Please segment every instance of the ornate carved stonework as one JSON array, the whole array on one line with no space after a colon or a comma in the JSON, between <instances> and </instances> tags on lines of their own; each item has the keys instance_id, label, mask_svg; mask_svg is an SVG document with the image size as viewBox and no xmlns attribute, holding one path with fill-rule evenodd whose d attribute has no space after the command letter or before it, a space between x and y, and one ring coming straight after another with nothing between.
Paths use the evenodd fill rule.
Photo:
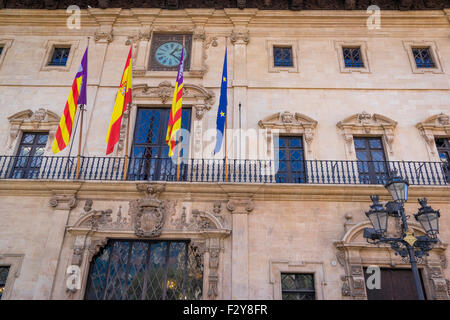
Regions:
<instances>
[{"instance_id":1,"label":"ornate carved stonework","mask_svg":"<svg viewBox=\"0 0 450 320\"><path fill-rule=\"evenodd\" d=\"M110 32L96 32L94 35L94 40L95 42L104 43L108 43L112 42L113 38L113 34L112 31Z\"/></svg>"},{"instance_id":2,"label":"ornate carved stonework","mask_svg":"<svg viewBox=\"0 0 450 320\"><path fill-rule=\"evenodd\" d=\"M130 202L130 213L132 224L134 227L135 234L139 237L158 237L161 233L164 222L164 218L166 209L162 201L152 197L148 198L142 199Z\"/></svg>"},{"instance_id":3,"label":"ornate carved stonework","mask_svg":"<svg viewBox=\"0 0 450 320\"><path fill-rule=\"evenodd\" d=\"M171 97L172 97L174 88L169 81L163 81L156 87L150 87L146 84L138 84L133 87L133 98L142 99L157 98L160 102L164 104L170 101ZM201 86L185 83L183 86L183 102L190 104L203 106L207 111L211 108L215 100L215 96L213 92Z\"/></svg>"},{"instance_id":4,"label":"ornate carved stonework","mask_svg":"<svg viewBox=\"0 0 450 320\"><path fill-rule=\"evenodd\" d=\"M447 114L441 113L440 114L434 115L417 124L416 126L425 140L429 151L432 155L436 155L437 151L435 143L435 137L446 136L450 135L450 118Z\"/></svg>"},{"instance_id":5,"label":"ornate carved stonework","mask_svg":"<svg viewBox=\"0 0 450 320\"><path fill-rule=\"evenodd\" d=\"M394 153L392 145L394 140L394 133L397 123L397 122L385 116L377 114L371 115L364 111L362 112L351 116L337 123L337 127L343 131L344 139L346 143L347 157L352 159L355 152L354 153L353 137L360 135L367 135L382 136L386 144L387 149L390 154Z\"/></svg>"},{"instance_id":6,"label":"ornate carved stonework","mask_svg":"<svg viewBox=\"0 0 450 320\"><path fill-rule=\"evenodd\" d=\"M90 6L104 9L109 8L158 8L172 10L187 8L213 8L217 9L228 8L237 8L241 9L250 8L284 10L341 10L345 9L352 10L366 10L370 4L377 4L381 9L388 10L413 10L442 9L445 7L449 7L449 3L444 0L426 0L422 1L402 0L375 0L371 1L365 0L275 0L225 0L221 1L217 0L151 0L137 1L115 0L93 0L87 2ZM12 0L6 1L2 0L0 3L0 8L7 7L7 8L38 9L64 9L68 6L66 0L39 0L35 1L23 0ZM82 8L87 8L86 2L78 2L73 2Z\"/></svg>"},{"instance_id":7,"label":"ornate carved stonework","mask_svg":"<svg viewBox=\"0 0 450 320\"><path fill-rule=\"evenodd\" d=\"M47 109L41 108L35 111L27 110L19 112L7 118L10 124L10 136L8 145L8 149L10 150L14 149L12 148L21 131L48 131L49 133L48 141L47 145L47 149L49 148L54 138L60 119L58 115Z\"/></svg>"},{"instance_id":8,"label":"ornate carved stonework","mask_svg":"<svg viewBox=\"0 0 450 320\"><path fill-rule=\"evenodd\" d=\"M249 32L246 30L233 30L230 36L230 40L233 45L238 44L243 44L247 45L250 40Z\"/></svg>"},{"instance_id":9,"label":"ornate carved stonework","mask_svg":"<svg viewBox=\"0 0 450 320\"><path fill-rule=\"evenodd\" d=\"M49 205L55 209L62 210L70 210L76 207L77 203L77 199L74 195L60 194L54 194L49 201Z\"/></svg>"},{"instance_id":10,"label":"ornate carved stonework","mask_svg":"<svg viewBox=\"0 0 450 320\"><path fill-rule=\"evenodd\" d=\"M226 206L229 211L233 214L247 214L254 210L254 205L253 200L249 199L247 200L230 200L228 201Z\"/></svg>"},{"instance_id":11,"label":"ornate carved stonework","mask_svg":"<svg viewBox=\"0 0 450 320\"><path fill-rule=\"evenodd\" d=\"M409 263L403 260L387 245L374 246L366 242L362 235L365 227L371 226L370 222L365 221L357 224L346 230L342 240L333 242L337 250L336 255L337 259L344 270L345 274L341 276L342 284L341 292L343 296L350 297L353 299L366 299L365 281L363 268L372 265L376 265L382 267L392 268L396 267L401 268L410 268ZM426 293L431 295L431 299L449 299L447 283L442 271L443 268L440 256L444 254L447 245L441 242L430 251L430 255L424 260L424 281L425 287L431 289ZM418 224L414 223L409 226L414 229L415 233L422 234Z\"/></svg>"}]
</instances>

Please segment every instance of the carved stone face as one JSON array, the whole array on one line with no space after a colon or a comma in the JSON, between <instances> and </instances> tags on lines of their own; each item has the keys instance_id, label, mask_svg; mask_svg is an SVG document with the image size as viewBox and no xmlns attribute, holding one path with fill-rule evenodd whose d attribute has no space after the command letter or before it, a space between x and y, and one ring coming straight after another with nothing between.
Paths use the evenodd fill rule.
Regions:
<instances>
[{"instance_id":1,"label":"carved stone face","mask_svg":"<svg viewBox=\"0 0 450 320\"><path fill-rule=\"evenodd\" d=\"M281 116L281 119L283 123L293 123L294 121L294 116L293 114L288 112L284 112Z\"/></svg>"}]
</instances>

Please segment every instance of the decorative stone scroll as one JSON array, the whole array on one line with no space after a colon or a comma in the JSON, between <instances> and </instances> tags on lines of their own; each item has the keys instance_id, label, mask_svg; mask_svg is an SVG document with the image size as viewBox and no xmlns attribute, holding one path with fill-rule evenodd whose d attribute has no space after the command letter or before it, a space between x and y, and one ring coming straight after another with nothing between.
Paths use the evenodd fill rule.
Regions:
<instances>
[{"instance_id":1,"label":"decorative stone scroll","mask_svg":"<svg viewBox=\"0 0 450 320\"><path fill-rule=\"evenodd\" d=\"M337 123L337 127L342 130L346 144L347 159L352 160L356 157L355 154L353 136L364 135L381 136L385 142L386 148L389 154L393 154L393 150L394 132L397 125L397 122L385 116L377 114L372 115L364 111L362 112L351 116Z\"/></svg>"},{"instance_id":2,"label":"decorative stone scroll","mask_svg":"<svg viewBox=\"0 0 450 320\"><path fill-rule=\"evenodd\" d=\"M268 130L268 144L271 144L272 135L271 132L275 129L279 130L279 134L297 134L302 135L306 143L307 151L311 156L312 152L312 141L313 143L315 129L317 125L317 121L303 114L299 113L293 113L286 111L282 113L277 113L267 117L264 119L259 121L258 124L260 128Z\"/></svg>"},{"instance_id":3,"label":"decorative stone scroll","mask_svg":"<svg viewBox=\"0 0 450 320\"><path fill-rule=\"evenodd\" d=\"M435 142L435 138L440 137L450 136L450 119L449 115L443 113L439 113L441 114L434 115L417 124L416 127L420 132L422 136L425 140L428 150L431 155L431 160L437 160L437 150Z\"/></svg>"},{"instance_id":4,"label":"decorative stone scroll","mask_svg":"<svg viewBox=\"0 0 450 320\"><path fill-rule=\"evenodd\" d=\"M371 227L370 222L366 221L357 224L346 231L342 239L334 242L336 249L336 259L344 270L344 274L341 276L342 284L341 292L343 297L347 297L351 299L367 299L365 283L364 270L363 268L372 265L390 268L410 268L410 265L395 253L388 245L382 244L377 246L367 243L363 235L364 228ZM428 255L419 266L422 270L424 289L430 299L449 299L447 284L444 274L442 270L446 268L446 261L441 258L445 255L447 244L440 242L430 251L429 257ZM424 233L419 224L410 221L410 227L414 230L414 234L423 235Z\"/></svg>"},{"instance_id":5,"label":"decorative stone scroll","mask_svg":"<svg viewBox=\"0 0 450 320\"><path fill-rule=\"evenodd\" d=\"M49 135L46 150L47 148L48 151L55 136L56 132L60 119L58 115L47 109L41 108L33 112L31 109L19 112L7 118L10 124L9 142L8 145L8 150L12 150L19 136L19 133L25 131L48 131Z\"/></svg>"}]
</instances>

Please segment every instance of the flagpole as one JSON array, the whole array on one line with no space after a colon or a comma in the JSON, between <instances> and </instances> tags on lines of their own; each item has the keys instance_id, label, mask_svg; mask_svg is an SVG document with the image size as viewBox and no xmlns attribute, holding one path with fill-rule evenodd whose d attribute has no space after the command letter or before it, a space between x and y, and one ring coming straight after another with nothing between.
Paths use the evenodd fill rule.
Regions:
<instances>
[{"instance_id":1,"label":"flagpole","mask_svg":"<svg viewBox=\"0 0 450 320\"><path fill-rule=\"evenodd\" d=\"M127 122L126 137L125 150L125 154L124 173L123 180L126 180L127 174L128 160L128 156L129 138L129 132L130 122L131 108L131 104L129 104L127 108L127 113L128 111L127 118Z\"/></svg>"},{"instance_id":2,"label":"flagpole","mask_svg":"<svg viewBox=\"0 0 450 320\"><path fill-rule=\"evenodd\" d=\"M127 109L126 111L128 112L127 119L126 139L125 148L124 170L123 180L126 180L127 175L128 163L128 158L129 138L129 132L130 124L131 108L131 104L129 104L127 105ZM131 41L131 51L132 49L133 44ZM130 72L132 72L132 67L131 65Z\"/></svg>"},{"instance_id":3,"label":"flagpole","mask_svg":"<svg viewBox=\"0 0 450 320\"><path fill-rule=\"evenodd\" d=\"M228 113L228 109L225 115L225 128L224 133L225 135L224 140L225 144L224 149L225 154L224 156L225 174L225 182L229 181L228 180L228 173L227 154L227 125ZM228 41L228 37L226 37L226 41L225 46L227 48ZM228 78L228 74L227 72L227 76ZM226 89L227 91L227 88Z\"/></svg>"},{"instance_id":4,"label":"flagpole","mask_svg":"<svg viewBox=\"0 0 450 320\"><path fill-rule=\"evenodd\" d=\"M83 126L84 112L86 107L87 107L86 103L84 104L79 105L80 111L80 115L79 115L81 119L80 122L79 141L77 157L76 173L76 177L74 178L78 179L79 177L80 166L81 156L82 136L83 130ZM86 90L87 90L87 79L82 80L86 86ZM88 49L90 38L91 37L88 37L87 42L88 40L87 47ZM81 86L80 89L82 89ZM87 64L86 67L87 69ZM86 92L84 93L87 94Z\"/></svg>"},{"instance_id":5,"label":"flagpole","mask_svg":"<svg viewBox=\"0 0 450 320\"><path fill-rule=\"evenodd\" d=\"M180 141L181 130L177 130L179 131L179 135L177 132L178 137L177 142L178 140L177 160L177 181L179 181L180 175L180 163L181 145L179 139ZM183 34L183 40L182 55L184 59L185 38L185 37ZM180 121L181 123L182 114L180 117ZM180 55L180 61L182 57ZM184 63L183 65L183 69L184 69ZM182 61L179 62L182 63ZM184 70L182 70L183 73Z\"/></svg>"}]
</instances>

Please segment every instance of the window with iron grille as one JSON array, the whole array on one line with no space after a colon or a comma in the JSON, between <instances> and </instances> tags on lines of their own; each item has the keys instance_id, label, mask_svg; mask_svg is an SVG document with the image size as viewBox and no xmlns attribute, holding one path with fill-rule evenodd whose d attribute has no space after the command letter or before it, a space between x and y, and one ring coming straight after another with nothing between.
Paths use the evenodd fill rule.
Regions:
<instances>
[{"instance_id":1,"label":"window with iron grille","mask_svg":"<svg viewBox=\"0 0 450 320\"><path fill-rule=\"evenodd\" d=\"M342 47L343 52L343 56L345 65L345 67L350 68L364 68L364 64L361 53L361 49L359 48L360 47L356 48Z\"/></svg>"},{"instance_id":2,"label":"window with iron grille","mask_svg":"<svg viewBox=\"0 0 450 320\"><path fill-rule=\"evenodd\" d=\"M69 55L70 51L70 47L55 47L52 54L51 58L48 64L50 66L65 66L67 62Z\"/></svg>"},{"instance_id":3,"label":"window with iron grille","mask_svg":"<svg viewBox=\"0 0 450 320\"><path fill-rule=\"evenodd\" d=\"M153 241L131 240L111 240L91 262L85 296L85 300L197 300L202 299L203 277L203 268L202 257L188 241Z\"/></svg>"},{"instance_id":4,"label":"window with iron grille","mask_svg":"<svg viewBox=\"0 0 450 320\"><path fill-rule=\"evenodd\" d=\"M292 67L293 65L292 52L292 47L284 47L275 46L273 47L274 65L276 67Z\"/></svg>"},{"instance_id":5,"label":"window with iron grille","mask_svg":"<svg viewBox=\"0 0 450 320\"><path fill-rule=\"evenodd\" d=\"M429 47L425 48L412 48L413 55L417 68L435 68L436 66L432 57L432 55Z\"/></svg>"},{"instance_id":6,"label":"window with iron grille","mask_svg":"<svg viewBox=\"0 0 450 320\"><path fill-rule=\"evenodd\" d=\"M281 273L282 300L315 300L314 274L289 273Z\"/></svg>"},{"instance_id":7,"label":"window with iron grille","mask_svg":"<svg viewBox=\"0 0 450 320\"><path fill-rule=\"evenodd\" d=\"M0 299L1 299L5 288L10 268L9 266L0 266Z\"/></svg>"},{"instance_id":8,"label":"window with iron grille","mask_svg":"<svg viewBox=\"0 0 450 320\"><path fill-rule=\"evenodd\" d=\"M24 132L16 155L14 159L14 164L13 169L11 172L11 178L18 179L29 179L36 178L39 173L43 155L47 144L48 132Z\"/></svg>"}]
</instances>

